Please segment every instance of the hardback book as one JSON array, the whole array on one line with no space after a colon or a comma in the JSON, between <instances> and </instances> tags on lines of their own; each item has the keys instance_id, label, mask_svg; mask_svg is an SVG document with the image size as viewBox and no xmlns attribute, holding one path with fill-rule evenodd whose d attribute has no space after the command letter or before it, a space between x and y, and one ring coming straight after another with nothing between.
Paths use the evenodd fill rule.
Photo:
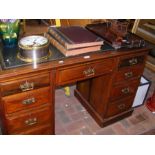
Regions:
<instances>
[{"instance_id":1,"label":"hardback book","mask_svg":"<svg viewBox=\"0 0 155 155\"><path fill-rule=\"evenodd\" d=\"M104 41L102 38L94 34L85 28L84 27L76 26L72 26L68 27L49 27L48 31L51 35L55 37L57 41L61 43L66 49L72 49L86 47L94 46L103 45Z\"/></svg>"},{"instance_id":2,"label":"hardback book","mask_svg":"<svg viewBox=\"0 0 155 155\"><path fill-rule=\"evenodd\" d=\"M68 49L70 50L67 49L61 44L51 35L47 33L46 32L45 37L46 37L48 38L51 44L57 48L60 52L66 56L73 56L86 53L90 52L99 51L101 49L101 45L94 46L88 47L79 48L73 49Z\"/></svg>"}]
</instances>

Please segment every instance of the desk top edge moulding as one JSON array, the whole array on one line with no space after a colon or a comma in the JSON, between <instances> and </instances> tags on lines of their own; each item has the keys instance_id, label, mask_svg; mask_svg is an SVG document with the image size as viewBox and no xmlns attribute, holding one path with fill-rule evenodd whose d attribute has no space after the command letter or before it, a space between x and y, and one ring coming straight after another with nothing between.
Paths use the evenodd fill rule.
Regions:
<instances>
[{"instance_id":1,"label":"desk top edge moulding","mask_svg":"<svg viewBox=\"0 0 155 155\"><path fill-rule=\"evenodd\" d=\"M11 134L44 135L51 135L55 134L55 91L58 87L76 83L75 96L77 98L99 125L99 126L103 127L131 115L133 111L132 105L144 68L147 55L150 49L144 46L144 41L132 42L126 46L120 46L116 48L106 40L97 30L104 29L105 24L94 25L88 25L85 29L94 35L100 38L98 42L83 45L79 44L76 47L70 46L65 47L60 38L59 32L56 34L52 33L53 41L52 43L50 39L49 50L52 54L45 59L29 62L24 61L18 58L19 47L7 48L3 46L1 41L0 50L1 69L0 76L0 118L2 134L13 135ZM65 55L71 50L78 50L78 54ZM121 41L125 42L123 38L118 38L119 46ZM115 36L108 33L108 36ZM87 49L87 53L82 51ZM68 48L74 48L72 49L66 49ZM127 37L131 39L130 36Z\"/></svg>"}]
</instances>

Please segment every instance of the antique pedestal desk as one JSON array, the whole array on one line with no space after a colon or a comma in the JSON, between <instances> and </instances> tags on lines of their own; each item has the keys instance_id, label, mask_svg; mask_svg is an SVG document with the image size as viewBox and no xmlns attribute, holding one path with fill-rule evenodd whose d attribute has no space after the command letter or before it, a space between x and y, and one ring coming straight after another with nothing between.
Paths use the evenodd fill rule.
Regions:
<instances>
[{"instance_id":1,"label":"antique pedestal desk","mask_svg":"<svg viewBox=\"0 0 155 155\"><path fill-rule=\"evenodd\" d=\"M149 49L145 48L125 49L115 50L110 46L105 43L101 51L94 52L70 57L64 57L55 47L49 46L52 53L49 58L39 63L34 62L32 63L27 63L17 59L18 47L6 49L0 46L1 71L0 72L0 118L2 134L55 134L55 90L59 87L71 84L76 84L75 95L77 98L101 127L131 115L134 109L132 107L133 101L140 82L140 78L143 72L146 58Z\"/></svg>"}]
</instances>

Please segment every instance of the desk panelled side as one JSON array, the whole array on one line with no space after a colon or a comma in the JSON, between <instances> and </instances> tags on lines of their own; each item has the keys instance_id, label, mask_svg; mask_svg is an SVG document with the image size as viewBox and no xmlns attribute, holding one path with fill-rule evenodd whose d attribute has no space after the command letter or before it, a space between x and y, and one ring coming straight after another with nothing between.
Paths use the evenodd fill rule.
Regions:
<instances>
[{"instance_id":1,"label":"desk panelled side","mask_svg":"<svg viewBox=\"0 0 155 155\"><path fill-rule=\"evenodd\" d=\"M92 79L87 80L80 82L77 83L77 87L75 91L75 95L92 116L98 123L101 127L105 126L111 123L119 120L132 114L133 110L132 106L135 95L140 82L140 78L143 72L146 56L146 54L130 54L128 55L112 58L116 60L114 61L112 69L107 72L103 72L103 74Z\"/></svg>"},{"instance_id":2,"label":"desk panelled side","mask_svg":"<svg viewBox=\"0 0 155 155\"><path fill-rule=\"evenodd\" d=\"M127 116L131 115L133 110L132 107L133 100L140 81L140 78L143 72L146 56L148 52L148 49L138 50L133 50L125 52L112 52L93 54L95 53L90 53L90 59L84 59L83 56L79 56L65 59L63 64L59 64L59 61L44 63L39 65L38 69L33 69L30 65L26 71L21 66L18 73L18 69L6 71L6 75L2 72L0 75L0 116L2 131L3 134L46 134L55 134L55 112L54 108L55 100L55 88L73 83L77 83L77 87L75 91L75 95L101 127L102 127Z\"/></svg>"}]
</instances>

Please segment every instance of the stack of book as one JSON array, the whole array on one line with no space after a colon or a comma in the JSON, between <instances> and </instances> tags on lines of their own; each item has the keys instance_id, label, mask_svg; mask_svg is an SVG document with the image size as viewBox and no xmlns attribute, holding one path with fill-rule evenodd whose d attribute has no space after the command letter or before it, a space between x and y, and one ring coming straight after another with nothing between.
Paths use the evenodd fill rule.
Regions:
<instances>
[{"instance_id":1,"label":"stack of book","mask_svg":"<svg viewBox=\"0 0 155 155\"><path fill-rule=\"evenodd\" d=\"M68 27L50 27L49 26L48 31L45 35L49 40L53 46L54 46L62 53L66 56L71 56L86 53L88 52L99 51L104 42L103 39L97 36L85 28L84 27L76 26L72 26Z\"/></svg>"}]
</instances>

